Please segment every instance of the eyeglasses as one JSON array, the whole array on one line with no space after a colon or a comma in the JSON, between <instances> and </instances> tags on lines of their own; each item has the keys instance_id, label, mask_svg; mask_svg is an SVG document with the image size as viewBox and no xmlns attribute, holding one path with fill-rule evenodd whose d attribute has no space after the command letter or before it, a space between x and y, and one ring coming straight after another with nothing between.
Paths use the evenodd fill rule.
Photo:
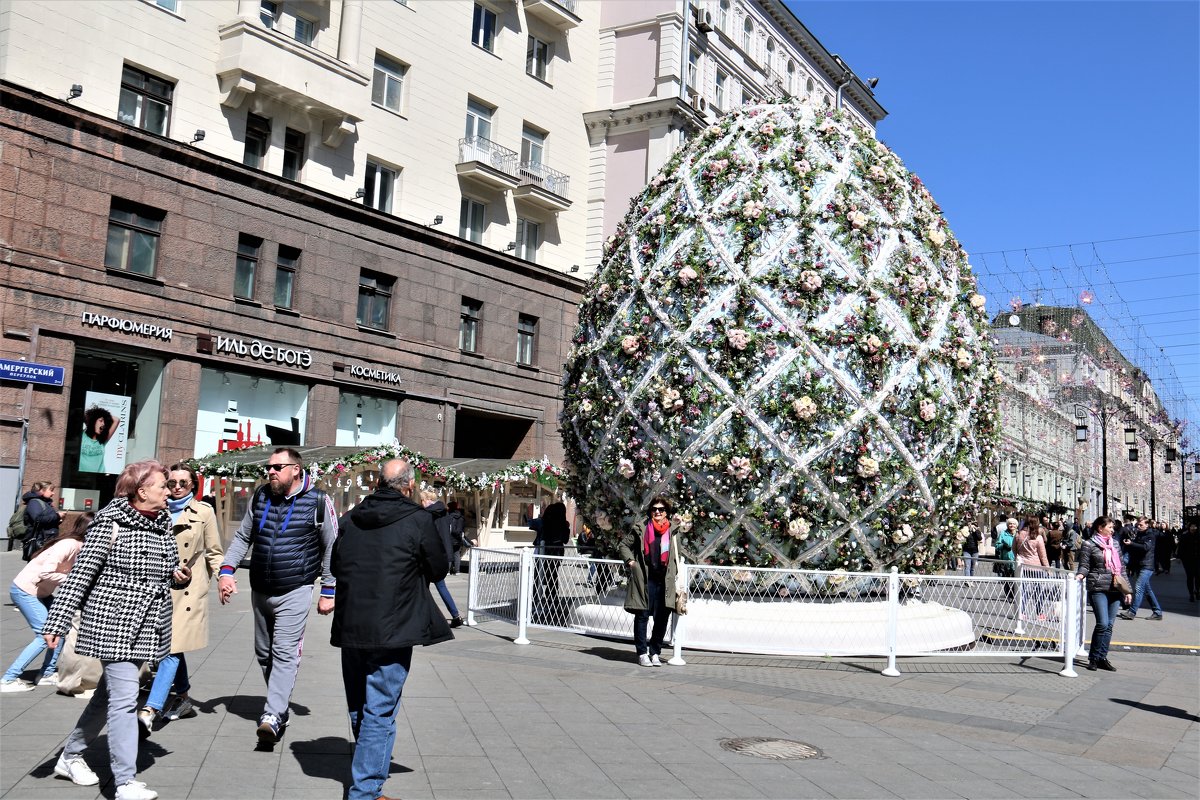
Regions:
<instances>
[{"instance_id":1,"label":"eyeglasses","mask_svg":"<svg viewBox=\"0 0 1200 800\"><path fill-rule=\"evenodd\" d=\"M270 472L273 471L278 471L290 466L297 466L297 464L292 463L288 462L288 463L277 464L273 464L269 463L265 466L266 471Z\"/></svg>"},{"instance_id":2,"label":"eyeglasses","mask_svg":"<svg viewBox=\"0 0 1200 800\"><path fill-rule=\"evenodd\" d=\"M650 511L655 514L660 513L666 514L667 510L665 507L659 506L651 507Z\"/></svg>"},{"instance_id":3,"label":"eyeglasses","mask_svg":"<svg viewBox=\"0 0 1200 800\"><path fill-rule=\"evenodd\" d=\"M166 483L167 487L173 489L177 487L184 488L188 488L191 484L190 480L185 479L183 480L168 480Z\"/></svg>"}]
</instances>

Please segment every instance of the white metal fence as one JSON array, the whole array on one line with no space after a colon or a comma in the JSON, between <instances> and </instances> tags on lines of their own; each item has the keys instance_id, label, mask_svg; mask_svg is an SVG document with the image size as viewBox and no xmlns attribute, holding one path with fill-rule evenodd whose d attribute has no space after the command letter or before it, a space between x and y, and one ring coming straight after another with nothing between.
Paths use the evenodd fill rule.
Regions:
<instances>
[{"instance_id":1,"label":"white metal fence","mask_svg":"<svg viewBox=\"0 0 1200 800\"><path fill-rule=\"evenodd\" d=\"M1018 567L1016 576L919 575L684 565L689 591L688 614L675 618L673 664L683 664L682 648L760 654L849 657L856 656L888 656L887 675L897 675L897 656L980 657L1063 657L1065 664L1061 674L1074 677L1073 660L1082 645L1084 622L1083 594L1069 571ZM489 618L518 625L516 643L528 643L527 626L556 629L590 635L632 640L633 616L624 610L626 565L614 560L535 554L532 549L502 550L472 548L468 624Z\"/></svg>"}]
</instances>

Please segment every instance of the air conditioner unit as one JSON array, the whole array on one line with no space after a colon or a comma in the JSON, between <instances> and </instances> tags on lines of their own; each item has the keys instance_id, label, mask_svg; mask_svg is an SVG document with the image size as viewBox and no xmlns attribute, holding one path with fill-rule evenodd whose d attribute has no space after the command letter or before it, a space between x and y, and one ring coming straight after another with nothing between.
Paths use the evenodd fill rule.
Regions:
<instances>
[{"instance_id":1,"label":"air conditioner unit","mask_svg":"<svg viewBox=\"0 0 1200 800\"><path fill-rule=\"evenodd\" d=\"M698 94L693 94L690 98L693 109L700 113L704 113L707 108L707 103L705 99Z\"/></svg>"},{"instance_id":2,"label":"air conditioner unit","mask_svg":"<svg viewBox=\"0 0 1200 800\"><path fill-rule=\"evenodd\" d=\"M696 23L697 30L706 34L711 32L715 29L713 23L711 12L703 10L696 6L692 7Z\"/></svg>"}]
</instances>

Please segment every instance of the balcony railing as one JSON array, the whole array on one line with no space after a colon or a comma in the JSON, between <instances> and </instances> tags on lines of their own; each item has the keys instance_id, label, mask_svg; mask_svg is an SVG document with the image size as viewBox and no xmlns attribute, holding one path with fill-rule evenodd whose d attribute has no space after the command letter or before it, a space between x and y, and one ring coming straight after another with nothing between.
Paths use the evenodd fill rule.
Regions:
<instances>
[{"instance_id":1,"label":"balcony railing","mask_svg":"<svg viewBox=\"0 0 1200 800\"><path fill-rule=\"evenodd\" d=\"M568 194L569 176L551 168L539 162L521 161L518 170L518 177L522 185L527 184L538 186L560 197L564 197Z\"/></svg>"},{"instance_id":2,"label":"balcony railing","mask_svg":"<svg viewBox=\"0 0 1200 800\"><path fill-rule=\"evenodd\" d=\"M550 25L561 30L568 30L579 25L581 20L576 11L577 4L576 0L524 0L524 4L527 15L535 16Z\"/></svg>"},{"instance_id":3,"label":"balcony railing","mask_svg":"<svg viewBox=\"0 0 1200 800\"><path fill-rule=\"evenodd\" d=\"M518 154L493 142L487 138L476 136L461 139L459 143L460 154L459 163L476 161L491 167L510 176L517 177Z\"/></svg>"}]
</instances>

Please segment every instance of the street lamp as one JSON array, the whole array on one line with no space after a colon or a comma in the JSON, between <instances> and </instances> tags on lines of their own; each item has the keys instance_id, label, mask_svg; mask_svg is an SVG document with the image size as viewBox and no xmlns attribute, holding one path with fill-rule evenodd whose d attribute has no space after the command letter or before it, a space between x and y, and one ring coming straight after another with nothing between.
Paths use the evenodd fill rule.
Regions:
<instances>
[{"instance_id":1,"label":"street lamp","mask_svg":"<svg viewBox=\"0 0 1200 800\"><path fill-rule=\"evenodd\" d=\"M1109 410L1102 402L1098 412L1080 404L1075 404L1075 415L1078 421L1076 427L1076 442L1087 442L1087 434L1086 415L1090 414L1100 422L1102 451L1101 472L1101 515L1108 516L1108 497L1107 442L1107 427Z\"/></svg>"}]
</instances>

